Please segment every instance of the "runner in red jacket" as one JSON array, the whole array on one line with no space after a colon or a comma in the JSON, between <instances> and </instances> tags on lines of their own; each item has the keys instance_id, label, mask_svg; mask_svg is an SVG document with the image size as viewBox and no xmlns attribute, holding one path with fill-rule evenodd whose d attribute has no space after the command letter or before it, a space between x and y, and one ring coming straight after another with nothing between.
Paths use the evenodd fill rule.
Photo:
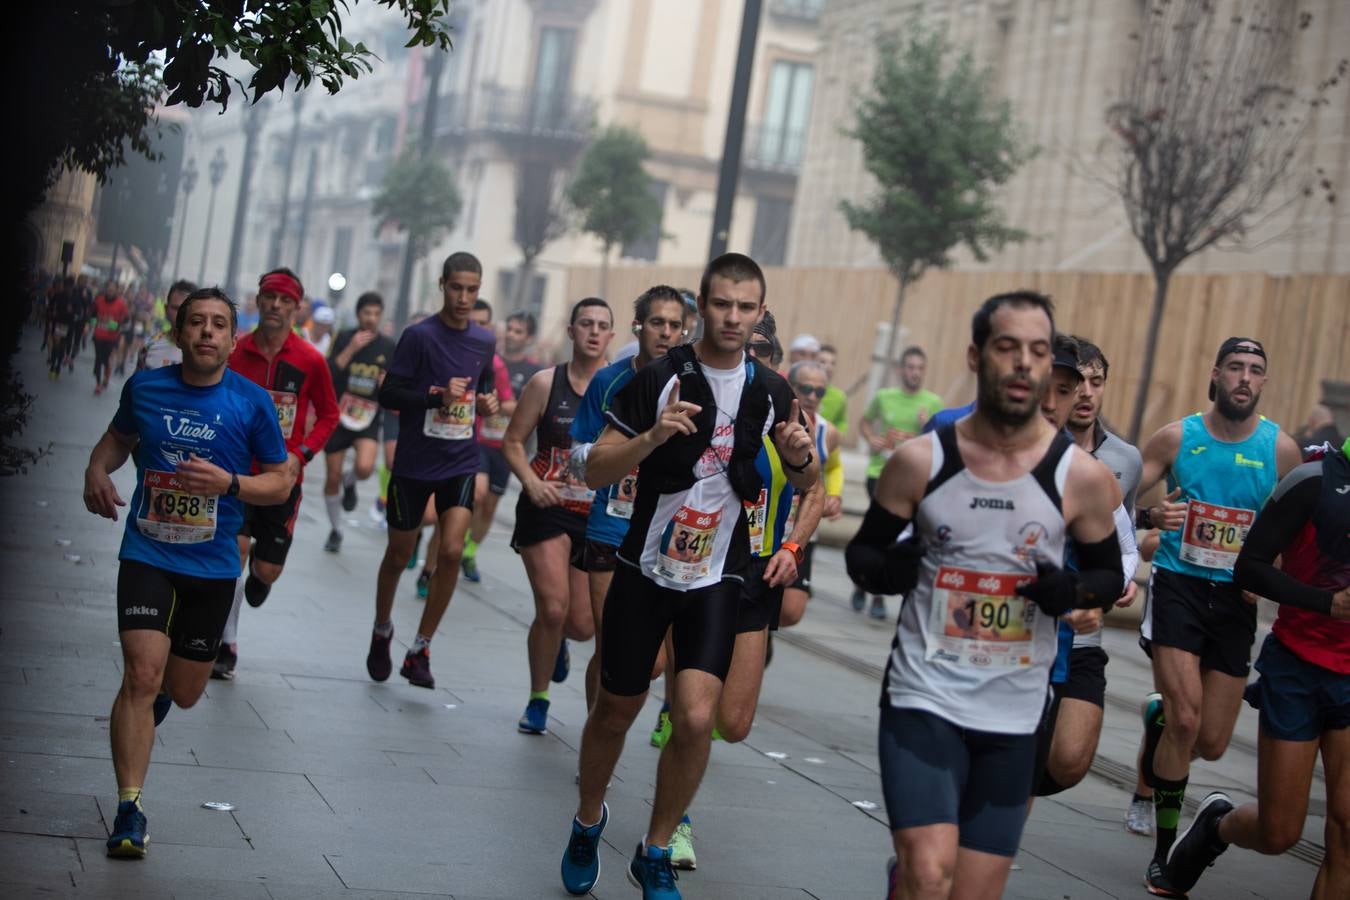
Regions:
<instances>
[{"instance_id":1,"label":"runner in red jacket","mask_svg":"<svg viewBox=\"0 0 1350 900\"><path fill-rule=\"evenodd\" d=\"M296 482L288 501L274 506L245 506L244 522L238 537L241 566L246 566L246 577L237 583L232 612L224 631L212 677L231 679L237 662L237 626L242 596L254 607L261 606L284 567L300 505L303 468L326 443L337 425L339 414L329 367L323 355L292 330L303 293L301 282L290 269L282 268L270 271L260 278L257 302L260 317L257 330L240 338L228 361L230 368L267 390L274 404ZM313 409L314 423L306 429Z\"/></svg>"}]
</instances>

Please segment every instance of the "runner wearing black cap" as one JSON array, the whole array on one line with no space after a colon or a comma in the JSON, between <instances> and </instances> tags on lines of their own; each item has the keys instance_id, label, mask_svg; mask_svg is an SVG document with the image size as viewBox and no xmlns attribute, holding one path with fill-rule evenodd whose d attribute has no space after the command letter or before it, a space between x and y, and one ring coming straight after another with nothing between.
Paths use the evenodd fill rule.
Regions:
<instances>
[{"instance_id":1,"label":"runner wearing black cap","mask_svg":"<svg viewBox=\"0 0 1350 900\"><path fill-rule=\"evenodd\" d=\"M1152 436L1145 447L1139 490L1142 495L1165 476L1169 493L1162 504L1137 511L1138 526L1161 529L1161 543L1153 561L1152 582L1141 630L1161 694L1151 694L1144 702L1145 746L1141 767L1145 781L1154 788L1156 847L1145 878L1149 891L1159 896L1185 896L1171 885L1163 868L1175 836L1193 754L1208 760L1219 759L1230 740L1246 684L1256 624L1255 600L1234 584L1233 567L1255 517L1280 478L1300 463L1299 447L1277 425L1255 414L1267 376L1267 357L1259 340L1235 337L1223 342L1212 369L1209 391L1211 409L1168 424Z\"/></svg>"}]
</instances>

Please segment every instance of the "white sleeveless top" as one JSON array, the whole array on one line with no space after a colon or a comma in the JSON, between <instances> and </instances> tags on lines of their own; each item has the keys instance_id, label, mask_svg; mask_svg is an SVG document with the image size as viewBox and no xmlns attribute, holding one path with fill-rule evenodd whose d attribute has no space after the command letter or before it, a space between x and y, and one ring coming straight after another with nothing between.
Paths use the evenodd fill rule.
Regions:
<instances>
[{"instance_id":1,"label":"white sleeveless top","mask_svg":"<svg viewBox=\"0 0 1350 900\"><path fill-rule=\"evenodd\" d=\"M928 487L916 510L914 529L926 547L917 584L903 602L884 682L883 701L892 707L923 710L967 729L1008 734L1029 734L1036 730L1047 695L1049 672L1056 655L1056 620L1013 592L1016 587L1035 578L1037 556L1062 567L1067 536L1061 499L1072 457L1072 443L1060 433L1054 438L1044 458L1030 473L1008 482L989 482L972 475L961 461L953 425L931 432L932 462Z\"/></svg>"}]
</instances>

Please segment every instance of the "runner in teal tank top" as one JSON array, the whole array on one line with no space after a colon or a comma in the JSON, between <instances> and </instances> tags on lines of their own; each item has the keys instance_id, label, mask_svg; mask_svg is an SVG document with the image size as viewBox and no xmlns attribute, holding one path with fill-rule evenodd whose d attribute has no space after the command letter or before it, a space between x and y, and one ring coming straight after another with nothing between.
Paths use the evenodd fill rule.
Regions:
<instances>
[{"instance_id":1,"label":"runner in teal tank top","mask_svg":"<svg viewBox=\"0 0 1350 900\"><path fill-rule=\"evenodd\" d=\"M1267 375L1267 356L1260 341L1233 336L1222 343L1210 375L1210 410L1170 423L1152 436L1144 448L1139 497L1165 477L1168 494L1162 504L1137 510L1139 528L1161 528L1161 543L1153 561L1150 590L1141 625L1142 644L1151 656L1159 694L1149 694L1144 703L1145 740L1141 764L1143 780L1154 788L1156 846L1145 877L1149 891L1160 897L1185 897L1169 883L1163 868L1176 834L1193 754L1212 761L1221 757L1232 735L1247 678L1256 626L1256 598L1239 590L1233 581L1233 567L1253 520L1281 477L1301 462L1298 447L1279 427L1256 413Z\"/></svg>"}]
</instances>

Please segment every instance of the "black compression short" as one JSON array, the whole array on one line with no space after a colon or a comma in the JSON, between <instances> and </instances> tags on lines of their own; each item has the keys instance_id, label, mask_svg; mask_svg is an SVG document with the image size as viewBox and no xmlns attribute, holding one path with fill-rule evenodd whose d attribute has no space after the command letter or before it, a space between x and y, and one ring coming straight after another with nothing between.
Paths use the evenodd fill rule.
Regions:
<instances>
[{"instance_id":1,"label":"black compression short","mask_svg":"<svg viewBox=\"0 0 1350 900\"><path fill-rule=\"evenodd\" d=\"M124 560L120 563L117 585L118 631L151 630L168 635L171 641L170 653L185 659L204 662L216 659L221 634L233 603L236 579L206 579L170 572L135 560Z\"/></svg>"}]
</instances>

